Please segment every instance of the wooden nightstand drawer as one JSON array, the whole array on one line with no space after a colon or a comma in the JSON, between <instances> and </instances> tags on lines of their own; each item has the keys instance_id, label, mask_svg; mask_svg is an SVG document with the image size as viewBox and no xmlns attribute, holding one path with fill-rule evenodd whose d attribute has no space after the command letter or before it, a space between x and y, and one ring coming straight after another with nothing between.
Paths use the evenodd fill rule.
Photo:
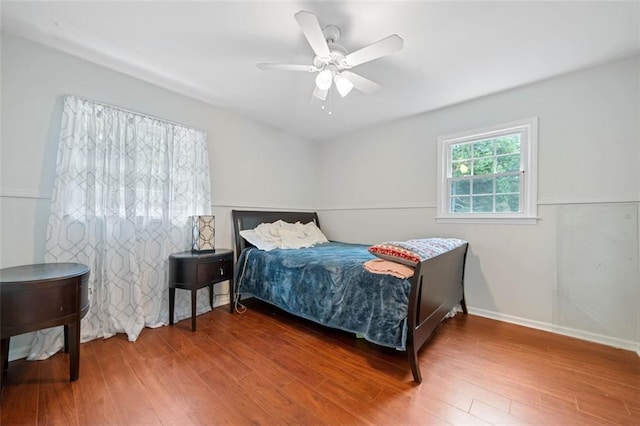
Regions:
<instances>
[{"instance_id":1,"label":"wooden nightstand drawer","mask_svg":"<svg viewBox=\"0 0 640 426\"><path fill-rule=\"evenodd\" d=\"M196 283L202 283L209 282L215 280L222 281L230 279L233 273L233 260L223 260L214 262L200 263L196 265Z\"/></svg>"},{"instance_id":2,"label":"wooden nightstand drawer","mask_svg":"<svg viewBox=\"0 0 640 426\"><path fill-rule=\"evenodd\" d=\"M45 327L35 327L35 325L56 319L60 320L74 314L78 310L76 278L67 280L60 280L53 285L41 285L35 288L31 288L25 285L23 289L11 293L11 297L3 297L1 315L3 331L7 324L16 329L27 328L40 329Z\"/></svg>"}]
</instances>

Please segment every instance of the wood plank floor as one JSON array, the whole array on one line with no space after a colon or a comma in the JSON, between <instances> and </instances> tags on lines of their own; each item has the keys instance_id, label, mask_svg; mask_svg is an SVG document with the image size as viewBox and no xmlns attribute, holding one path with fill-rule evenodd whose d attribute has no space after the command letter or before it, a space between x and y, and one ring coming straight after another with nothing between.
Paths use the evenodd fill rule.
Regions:
<instances>
[{"instance_id":1,"label":"wood plank floor","mask_svg":"<svg viewBox=\"0 0 640 426\"><path fill-rule=\"evenodd\" d=\"M404 353L380 349L347 334L331 330L292 317L259 302L252 302L246 314L230 314L225 306L197 318L198 332L190 332L190 320L179 321L175 326L144 330L137 342L130 342L122 335L81 345L81 373L78 382L68 383L68 355L60 353L42 362L11 361L7 383L2 394L1 425L23 424L137 425L244 424L374 424L379 425L416 424L524 424L575 425L604 424L640 425L640 359L638 354L474 316L461 314L445 322L420 354L423 384L414 385Z\"/></svg>"}]
</instances>

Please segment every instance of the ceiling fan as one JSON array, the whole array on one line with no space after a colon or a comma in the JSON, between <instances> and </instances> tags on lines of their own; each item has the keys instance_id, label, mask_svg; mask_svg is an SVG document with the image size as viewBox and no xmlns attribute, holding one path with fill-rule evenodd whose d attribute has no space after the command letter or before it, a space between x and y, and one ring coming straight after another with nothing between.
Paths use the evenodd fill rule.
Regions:
<instances>
[{"instance_id":1,"label":"ceiling fan","mask_svg":"<svg viewBox=\"0 0 640 426\"><path fill-rule=\"evenodd\" d=\"M349 70L353 67L379 58L403 49L403 39L394 34L349 54L343 46L336 43L340 36L340 31L338 27L331 25L321 28L317 18L312 12L300 11L294 15L297 22L315 54L311 65L282 64L268 63L258 63L257 68L265 70L299 71L317 73L313 95L321 100L325 100L334 82L338 93L344 98L353 88L369 94L376 92L381 87L376 83Z\"/></svg>"}]
</instances>

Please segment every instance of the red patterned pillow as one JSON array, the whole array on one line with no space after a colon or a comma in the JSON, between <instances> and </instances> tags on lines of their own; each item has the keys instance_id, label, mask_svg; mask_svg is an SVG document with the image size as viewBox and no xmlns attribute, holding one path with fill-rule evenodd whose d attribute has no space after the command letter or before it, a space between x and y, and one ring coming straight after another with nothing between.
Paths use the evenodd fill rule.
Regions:
<instances>
[{"instance_id":1,"label":"red patterned pillow","mask_svg":"<svg viewBox=\"0 0 640 426\"><path fill-rule=\"evenodd\" d=\"M435 237L437 238L415 239L404 241L389 241L369 247L369 251L374 255L383 259L415 267L417 263L440 255L468 243L466 241L454 238L447 238Z\"/></svg>"},{"instance_id":2,"label":"red patterned pillow","mask_svg":"<svg viewBox=\"0 0 640 426\"><path fill-rule=\"evenodd\" d=\"M410 266L415 267L417 263L421 261L421 258L416 253L398 246L386 244L377 244L368 248L369 252L382 259L388 260Z\"/></svg>"}]
</instances>

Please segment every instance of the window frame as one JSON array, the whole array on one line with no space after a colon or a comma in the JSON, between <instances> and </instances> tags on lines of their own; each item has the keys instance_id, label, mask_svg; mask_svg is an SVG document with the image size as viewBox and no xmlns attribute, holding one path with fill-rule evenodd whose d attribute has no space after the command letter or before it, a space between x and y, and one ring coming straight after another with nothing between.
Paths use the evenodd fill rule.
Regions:
<instances>
[{"instance_id":1,"label":"window frame","mask_svg":"<svg viewBox=\"0 0 640 426\"><path fill-rule=\"evenodd\" d=\"M484 223L533 224L537 223L537 156L538 134L538 117L530 117L530 118L494 125L478 129L474 129L438 137L437 142L438 157L437 166L438 177L437 194L437 206L436 223ZM452 170L451 147L458 144L474 142L514 133L521 133L520 148L520 213L454 213L450 212L451 200L449 183L452 178Z\"/></svg>"}]
</instances>

